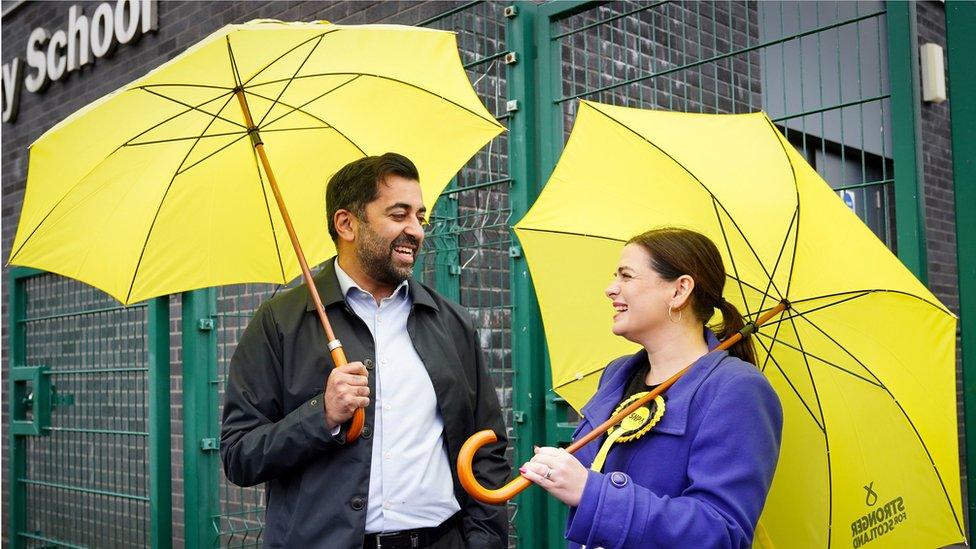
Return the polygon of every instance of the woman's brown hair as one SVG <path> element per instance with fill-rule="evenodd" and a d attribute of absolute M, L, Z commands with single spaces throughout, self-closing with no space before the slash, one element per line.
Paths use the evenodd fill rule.
<path fill-rule="evenodd" d="M 722 316 L 722 323 L 714 329 L 720 340 L 724 340 L 743 329 L 746 323 L 744 318 L 736 307 L 723 298 L 723 290 L 726 280 L 726 273 L 722 258 L 714 242 L 703 234 L 683 228 L 667 227 L 651 230 L 632 237 L 626 244 L 637 244 L 646 249 L 651 257 L 651 267 L 665 280 L 672 281 L 683 275 L 689 275 L 695 283 L 690 302 L 690 306 L 696 318 L 704 324 L 713 316 L 713 310 L 718 309 Z M 745 337 L 729 349 L 729 354 L 756 365 L 755 351 L 751 337 Z"/>

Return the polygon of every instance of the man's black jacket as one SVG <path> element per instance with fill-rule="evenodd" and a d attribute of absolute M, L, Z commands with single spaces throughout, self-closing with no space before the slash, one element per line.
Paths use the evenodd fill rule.
<path fill-rule="evenodd" d="M 374 403 L 366 409 L 366 423 L 359 440 L 347 444 L 343 433 L 334 438 L 326 428 L 323 389 L 333 366 L 326 340 L 307 289 L 302 285 L 262 304 L 241 337 L 231 362 L 223 413 L 220 451 L 227 479 L 244 487 L 266 482 L 267 509 L 264 542 L 266 547 L 361 547 L 364 534 L 371 456 Z M 484 505 L 470 498 L 458 483 L 456 461 L 461 444 L 473 433 L 490 427 L 499 437 L 499 442 L 480 450 L 473 467 L 483 485 L 497 487 L 508 479 L 511 469 L 505 457 L 507 439 L 495 389 L 486 369 L 469 313 L 413 279 L 408 286 L 413 302 L 406 329 L 431 378 L 444 424 L 444 435 L 454 482 L 454 491 L 461 508 L 465 538 L 470 548 L 507 548 L 507 515 L 504 507 Z M 350 361 L 361 361 L 372 370 L 376 352 L 369 329 L 344 302 L 336 277 L 333 257 L 314 278 L 335 333 Z M 374 376 L 369 375 L 370 394 L 375 395 Z"/>

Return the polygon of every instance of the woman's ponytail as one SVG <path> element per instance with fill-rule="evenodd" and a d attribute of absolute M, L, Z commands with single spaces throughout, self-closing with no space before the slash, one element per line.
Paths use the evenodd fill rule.
<path fill-rule="evenodd" d="M 722 324 L 716 332 L 720 340 L 724 341 L 731 337 L 743 329 L 746 324 L 744 318 L 735 306 L 722 298 L 719 298 L 716 308 L 721 312 L 722 318 Z M 730 354 L 742 360 L 756 365 L 756 356 L 754 344 L 751 336 L 746 336 L 727 350 Z"/>

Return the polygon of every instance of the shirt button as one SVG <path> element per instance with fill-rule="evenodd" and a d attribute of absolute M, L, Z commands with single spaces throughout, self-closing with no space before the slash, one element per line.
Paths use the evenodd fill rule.
<path fill-rule="evenodd" d="M 385 502 L 383 505 L 384 509 L 388 509 L 387 510 L 392 508 L 392 503 L 388 502 Z"/>
<path fill-rule="evenodd" d="M 385 459 L 387 460 L 391 460 L 392 456 L 390 452 L 386 452 L 384 455 Z"/>
<path fill-rule="evenodd" d="M 367 369 L 368 370 L 372 370 L 374 366 L 373 360 L 369 359 L 362 360 L 364 365 Z"/>
<path fill-rule="evenodd" d="M 384 406 L 384 408 L 386 411 L 390 411 L 391 409 L 391 405 L 388 404 Z"/>
<path fill-rule="evenodd" d="M 314 407 L 317 403 L 317 399 L 312 399 L 309 403 L 309 405 Z"/>
<path fill-rule="evenodd" d="M 361 433 L 361 437 L 364 439 L 370 439 L 372 434 L 372 430 L 370 426 L 366 425 L 367 426 L 364 426 Z"/>
<path fill-rule="evenodd" d="M 383 365 L 387 365 L 388 361 L 385 358 L 380 361 L 380 363 Z"/>
<path fill-rule="evenodd" d="M 382 317 L 378 316 L 377 315 L 376 319 L 378 323 L 382 323 Z"/>
<path fill-rule="evenodd" d="M 626 486 L 627 482 L 627 476 L 623 473 L 618 471 L 611 473 L 610 478 L 611 483 L 615 486 L 619 488 Z"/>

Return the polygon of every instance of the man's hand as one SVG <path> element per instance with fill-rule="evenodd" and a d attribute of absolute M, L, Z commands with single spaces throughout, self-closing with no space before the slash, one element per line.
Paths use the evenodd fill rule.
<path fill-rule="evenodd" d="M 333 429 L 349 420 L 357 408 L 366 408 L 369 404 L 369 391 L 366 367 L 360 362 L 352 362 L 334 369 L 328 378 L 324 399 L 327 427 Z"/>

